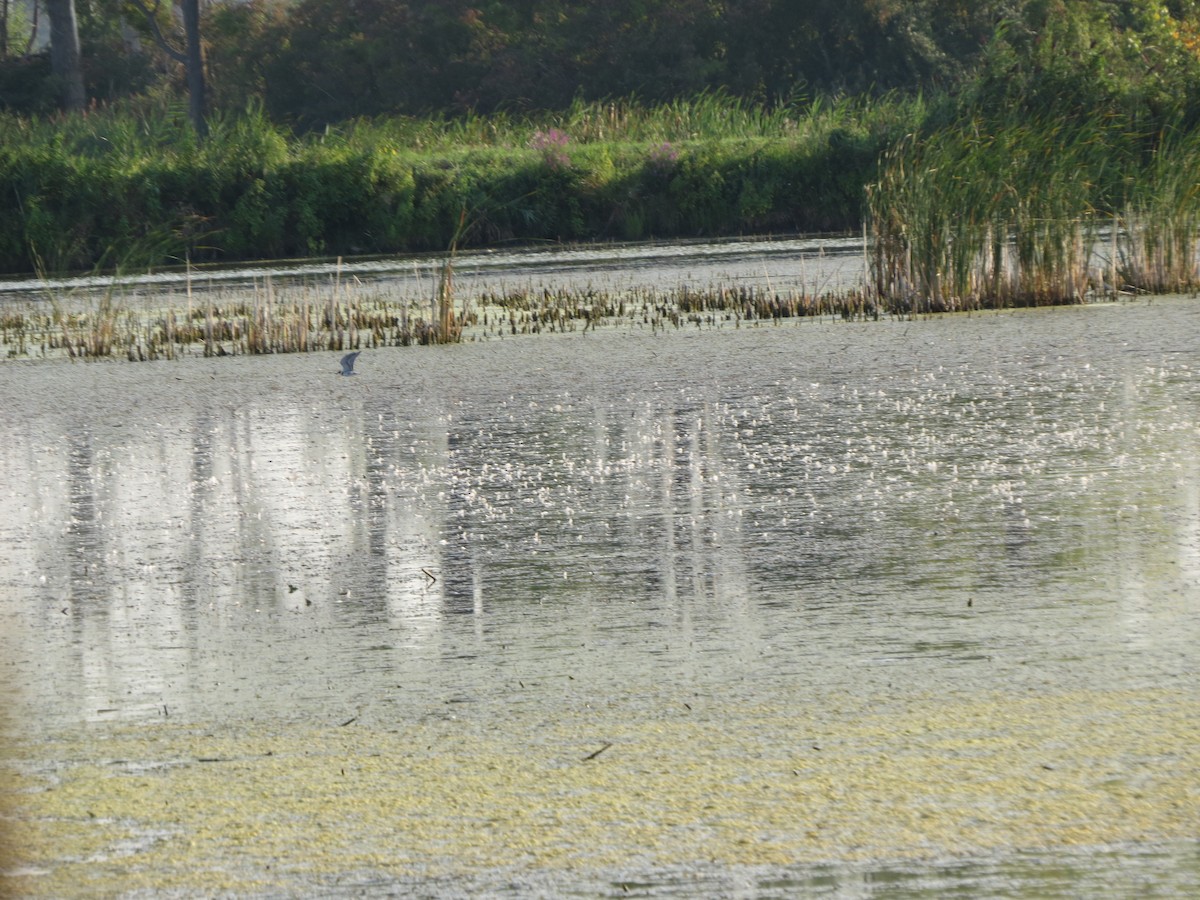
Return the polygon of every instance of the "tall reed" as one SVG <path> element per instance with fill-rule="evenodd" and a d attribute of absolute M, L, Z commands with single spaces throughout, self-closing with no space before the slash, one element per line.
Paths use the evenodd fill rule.
<path fill-rule="evenodd" d="M 1107 228 L 1136 159 L 1137 138 L 1119 123 L 1086 119 L 956 123 L 926 137 L 909 136 L 884 155 L 879 179 L 868 188 L 869 227 L 873 241 L 869 281 L 872 294 L 905 304 L 912 311 L 938 311 L 1012 305 L 1032 305 L 1079 302 L 1096 291 L 1113 291 L 1111 269 L 1097 256 L 1102 228 Z M 1153 222 L 1150 249 L 1166 246 L 1159 230 L 1167 219 L 1148 199 L 1137 205 L 1139 222 Z M 1142 195 L 1159 203 L 1169 200 L 1168 179 L 1156 176 Z"/>
<path fill-rule="evenodd" d="M 1125 285 L 1134 290 L 1157 293 L 1195 290 L 1200 284 L 1197 247 L 1200 230 L 1200 131 L 1169 130 L 1162 135 L 1149 160 L 1134 179 L 1131 192 L 1123 211 L 1122 238 L 1118 246 L 1117 270 Z"/>
<path fill-rule="evenodd" d="M 440 270 L 435 296 L 433 313 L 436 324 L 433 331 L 429 336 L 429 343 L 456 343 L 461 340 L 463 324 L 466 314 L 465 301 L 463 318 L 457 317 L 454 308 L 455 295 L 454 286 L 454 260 L 458 250 L 458 244 L 469 227 L 467 212 L 464 208 L 460 213 L 458 226 L 451 240 L 447 253 Z"/>

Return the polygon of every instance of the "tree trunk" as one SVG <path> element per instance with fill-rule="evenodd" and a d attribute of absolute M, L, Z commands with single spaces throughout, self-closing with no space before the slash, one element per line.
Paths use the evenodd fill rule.
<path fill-rule="evenodd" d="M 60 94 L 60 104 L 64 110 L 82 110 L 86 100 L 83 78 L 80 46 L 74 0 L 46 0 L 46 8 L 50 21 L 51 65 L 53 75 L 57 82 Z"/>
<path fill-rule="evenodd" d="M 203 141 L 207 136 L 206 101 L 206 88 L 200 30 L 200 19 L 199 0 L 182 0 L 182 10 L 185 33 L 185 60 L 186 74 L 189 93 L 189 109 L 192 122 L 198 138 Z"/>
<path fill-rule="evenodd" d="M 154 13 L 143 0 L 129 0 L 145 17 L 157 43 L 164 52 L 174 60 L 184 65 L 189 95 L 189 115 L 198 139 L 202 141 L 207 137 L 208 131 L 206 115 L 206 88 L 200 28 L 200 0 L 182 0 L 179 4 L 181 9 L 186 43 L 182 52 L 173 46 L 162 32 Z"/>

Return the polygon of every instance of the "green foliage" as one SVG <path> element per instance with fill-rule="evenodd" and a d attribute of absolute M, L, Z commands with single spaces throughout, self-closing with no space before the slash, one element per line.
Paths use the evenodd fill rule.
<path fill-rule="evenodd" d="M 1200 3 L 1102 0 L 832 0 L 803 4 L 771 0 L 716 5 L 703 0 L 624 0 L 608 4 L 553 0 L 474 3 L 307 0 L 212 4 L 204 21 L 215 104 L 210 140 L 197 147 L 177 85 L 178 70 L 144 42 L 136 53 L 117 26 L 120 0 L 96 0 L 83 15 L 93 96 L 129 96 L 69 117 L 0 115 L 0 267 L 7 271 L 155 265 L 173 261 L 436 250 L 468 242 L 619 239 L 857 228 L 867 210 L 890 264 L 905 256 L 905 277 L 946 298 L 1006 287 L 1039 298 L 1055 273 L 1075 267 L 1076 224 L 1118 215 L 1146 239 L 1129 253 L 1128 282 L 1159 257 L 1181 258 L 1180 228 L 1190 227 L 1193 130 L 1200 120 Z M 11 62 L 0 66 L 0 96 L 17 106 L 38 107 L 37 81 Z M 1013 235 L 1012 257 L 997 262 L 997 240 Z M 1182 222 L 1159 236 L 1147 222 Z M 900 275 L 880 264 L 880 284 Z"/>
<path fill-rule="evenodd" d="M 922 105 L 903 100 L 762 108 L 720 95 L 706 95 L 653 108 L 631 103 L 574 104 L 562 113 L 531 117 L 360 120 L 318 135 L 295 137 L 271 124 L 260 106 L 213 117 L 210 140 L 197 146 L 182 106 L 164 101 L 123 104 L 49 122 L 0 116 L 0 263 L 4 271 L 67 270 L 99 265 L 133 267 L 183 261 L 442 250 L 454 242 L 551 241 L 728 234 L 762 230 L 821 230 L 852 227 L 861 217 L 861 186 L 874 170 L 875 157 L 893 138 L 915 126 Z M 550 155 L 534 136 L 559 133 Z"/>
<path fill-rule="evenodd" d="M 1095 290 L 1192 288 L 1196 283 L 1197 181 L 1200 175 L 1197 141 L 1200 34 L 1195 3 L 1162 4 L 1143 0 L 1113 4 L 1066 0 L 1031 0 L 1015 5 L 986 49 L 981 65 L 953 108 L 942 106 L 919 133 L 890 149 L 878 181 L 869 187 L 871 227 L 875 237 L 874 288 L 880 294 L 907 296 L 915 308 L 949 309 L 986 303 L 1033 303 L 1075 301 Z M 1099 274 L 1091 264 L 1091 250 L 1101 230 L 1108 230 L 1110 269 Z"/>
<path fill-rule="evenodd" d="M 1189 22 L 1196 24 L 1196 11 L 1190 11 L 1191 18 L 1173 19 L 1164 12 L 1164 5 L 1146 0 L 1117 4 L 1065 0 L 1032 0 L 1021 5 L 1019 13 L 1001 23 L 964 95 L 964 108 L 1009 114 L 1015 111 L 1037 116 L 1090 118 L 1098 114 L 1122 117 L 1147 132 L 1157 131 L 1165 122 L 1183 119 L 1195 121 L 1199 112 L 1197 86 L 1200 80 L 1200 58 L 1184 38 Z"/>
<path fill-rule="evenodd" d="M 443 0 L 253 0 L 206 3 L 203 23 L 213 108 L 237 113 L 249 98 L 257 98 L 272 120 L 308 130 L 366 117 L 448 115 L 570 109 L 572 103 L 635 95 L 654 108 L 713 91 L 744 99 L 753 110 L 823 98 L 902 91 L 910 94 L 960 88 L 968 106 L 1090 109 L 1099 103 L 1146 112 L 1158 122 L 1182 111 L 1193 120 L 1200 105 L 1197 56 L 1200 8 L 1194 0 L 908 0 L 749 0 L 729 5 L 700 0 L 539 0 L 459 2 Z M 143 16 L 131 12 L 127 0 L 92 0 L 78 5 L 89 96 L 104 101 L 136 94 L 180 93 L 184 84 L 179 66 L 155 44 Z M 0 52 L 0 81 L 15 84 L 0 95 L 7 107 L 27 113 L 43 109 L 44 99 L 28 79 L 28 67 L 7 64 Z M 704 127 L 677 140 L 712 132 Z"/>
<path fill-rule="evenodd" d="M 1196 239 L 1200 232 L 1200 132 L 1171 130 L 1163 134 L 1149 160 L 1130 181 L 1122 222 L 1126 238 L 1118 263 L 1120 274 L 1125 284 L 1138 289 L 1154 292 L 1193 290 L 1200 284 Z"/>
<path fill-rule="evenodd" d="M 84 2 L 75 1 L 81 45 L 84 56 L 84 72 L 87 96 L 94 101 L 110 101 L 172 87 L 161 82 L 163 72 L 140 13 L 129 14 L 122 0 L 91 0 Z"/>
<path fill-rule="evenodd" d="M 1101 112 L 1089 118 L 1032 118 L 1015 114 L 1007 121 L 975 119 L 959 122 L 921 138 L 902 141 L 887 154 L 879 180 L 870 187 L 870 218 L 875 247 L 873 264 L 874 288 L 880 296 L 907 297 L 914 309 L 959 309 L 990 305 L 1076 302 L 1091 292 L 1125 290 L 1180 291 L 1197 285 L 1197 239 L 1200 229 L 1200 133 L 1175 129 L 1145 136 L 1128 120 Z M 1109 271 L 1097 272 L 1093 252 L 1105 230 Z"/>
<path fill-rule="evenodd" d="M 268 38 L 256 42 L 258 57 L 250 69 L 225 69 L 231 76 L 246 75 L 244 90 L 261 90 L 272 116 L 308 128 L 353 117 L 405 113 L 564 109 L 577 97 L 589 102 L 634 94 L 653 106 L 707 91 L 723 90 L 758 103 L 815 95 L 909 90 L 957 82 L 973 65 L 997 20 L 1012 4 L 1001 0 L 838 0 L 798 3 L 793 0 L 750 0 L 732 5 L 699 0 L 614 0 L 604 3 L 564 0 L 471 3 L 299 0 L 278 16 Z M 240 34 L 253 33 L 259 20 L 249 11 L 237 14 L 246 23 Z M 244 47 L 244 39 L 221 26 L 230 47 Z M 245 52 L 232 49 L 221 56 L 247 59 Z"/>
<path fill-rule="evenodd" d="M 57 108 L 58 98 L 52 79 L 48 53 L 34 56 L 1 58 L 0 63 L 0 110 L 13 111 L 17 110 L 41 114 L 53 112 Z"/>

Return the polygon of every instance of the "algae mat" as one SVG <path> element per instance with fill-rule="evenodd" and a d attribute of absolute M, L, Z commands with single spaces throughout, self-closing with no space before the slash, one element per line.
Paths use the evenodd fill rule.
<path fill-rule="evenodd" d="M 783 867 L 985 858 L 1017 851 L 1076 852 L 1195 839 L 1200 819 L 1200 709 L 1191 691 L 1149 689 L 1017 695 L 899 694 L 886 698 L 779 694 L 758 705 L 630 695 L 566 711 L 454 710 L 406 722 L 353 721 L 322 726 L 248 721 L 215 729 L 169 723 L 101 728 L 10 742 L 7 799 L 16 859 L 4 888 L 23 896 L 174 894 L 286 895 L 347 885 L 418 886 L 500 883 L 527 876 L 567 886 L 590 872 L 601 880 L 680 867 Z"/>

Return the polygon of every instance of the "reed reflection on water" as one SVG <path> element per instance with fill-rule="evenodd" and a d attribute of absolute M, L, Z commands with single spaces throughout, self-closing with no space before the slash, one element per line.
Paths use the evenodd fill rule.
<path fill-rule="evenodd" d="M 454 698 L 506 704 L 517 677 L 573 677 L 595 692 L 676 683 L 681 690 L 755 693 L 782 679 L 865 689 L 898 676 L 935 686 L 941 678 L 1023 681 L 1146 683 L 1183 672 L 1198 630 L 1190 610 L 1200 585 L 1199 386 L 1188 336 L 1200 333 L 1195 304 L 1181 301 L 906 322 L 807 322 L 785 327 L 651 334 L 645 331 L 507 340 L 443 350 L 375 350 L 359 359 L 357 379 L 336 378 L 326 356 L 189 360 L 140 366 L 47 364 L 2 366 L 6 443 L 0 453 L 4 483 L 0 580 L 24 702 L 42 724 L 169 715 L 205 720 L 251 715 L 330 718 L 373 707 L 412 715 Z"/>

